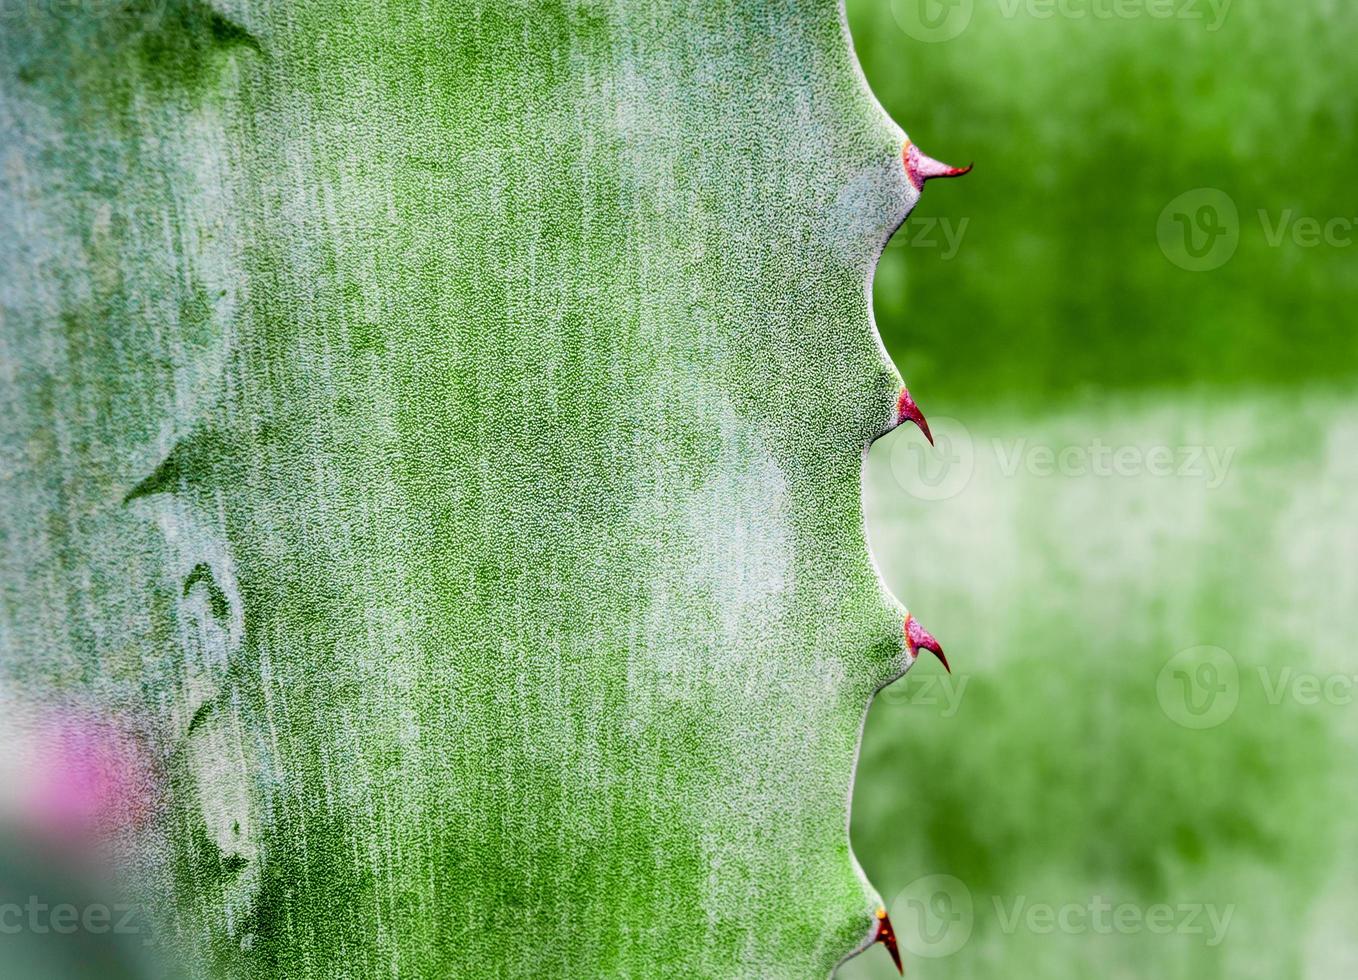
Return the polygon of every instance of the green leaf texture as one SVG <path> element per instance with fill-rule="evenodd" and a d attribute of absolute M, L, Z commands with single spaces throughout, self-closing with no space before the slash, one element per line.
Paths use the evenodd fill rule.
<path fill-rule="evenodd" d="M 872 693 L 906 669 L 900 609 L 882 588 L 865 544 L 860 484 L 865 446 L 888 427 L 898 381 L 872 326 L 867 290 L 879 251 L 919 197 L 901 169 L 902 134 L 867 91 L 833 0 L 562 2 L 94 1 L 22 5 L 4 14 L 0 154 L 0 449 L 3 474 L 0 631 L 6 699 L 17 714 L 77 709 L 136 733 L 156 776 L 129 860 L 209 972 L 287 978 L 560 976 L 817 977 L 870 940 L 878 900 L 848 848 L 848 805 L 861 724 Z"/>

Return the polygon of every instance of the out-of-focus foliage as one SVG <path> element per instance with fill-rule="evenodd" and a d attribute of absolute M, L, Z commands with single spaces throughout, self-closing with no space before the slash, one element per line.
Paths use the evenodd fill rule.
<path fill-rule="evenodd" d="M 874 91 L 894 117 L 910 120 L 911 135 L 942 159 L 979 162 L 964 184 L 935 186 L 914 216 L 916 231 L 898 236 L 878 269 L 874 310 L 887 343 L 925 406 L 940 410 L 938 398 L 1005 391 L 1024 397 L 1090 389 L 1346 379 L 1358 372 L 1358 331 L 1352 328 L 1358 297 L 1358 199 L 1353 190 L 1353 154 L 1358 141 L 1358 7 L 1335 0 L 1060 0 L 848 0 L 855 45 Z M 1206 187 L 1225 191 L 1239 211 L 1239 251 L 1212 274 L 1190 273 L 1168 261 L 1156 242 L 1161 211 L 1183 192 Z M 946 261 L 943 233 L 923 230 L 930 220 L 967 223 L 960 248 Z M 947 16 L 944 42 L 917 41 L 921 12 Z M 1335 244 L 1308 245 L 1307 217 L 1331 226 Z M 1130 11 L 1128 16 L 1097 15 L 1113 9 Z M 1270 242 L 1282 222 L 1281 245 Z"/>
<path fill-rule="evenodd" d="M 1358 154 L 1358 24 L 1351 4 L 1232 3 L 1215 31 L 1211 4 L 1117 6 L 1132 16 L 1096 17 L 1114 4 L 970 2 L 925 5 L 941 18 L 971 14 L 955 38 L 923 43 L 908 0 L 849 3 L 856 45 L 875 93 L 935 152 L 978 165 L 965 184 L 935 186 L 884 254 L 875 285 L 875 312 L 894 356 L 940 437 L 933 453 L 911 432 L 895 433 L 873 449 L 867 491 L 874 549 L 890 583 L 939 634 L 955 667 L 950 680 L 930 664 L 882 694 L 869 718 L 855 799 L 854 839 L 921 977 L 1331 978 L 1358 970 L 1351 924 L 1358 912 L 1358 838 L 1351 827 L 1358 779 L 1358 692 L 1350 645 L 1358 630 L 1358 404 L 1344 386 L 1357 367 L 1353 160 Z M 1225 193 L 1237 210 L 1238 249 L 1223 265 L 1200 270 L 1175 238 L 1180 195 L 1203 187 Z M 869 955 L 842 972 L 853 977 L 891 975 L 885 956 Z M 1197 196 L 1181 209 L 1196 235 L 1200 205 L 1221 198 Z M 1174 911 L 1152 930 L 1145 915 L 1164 904 Z M 1099 905 L 1126 906 L 1120 927 Z M 1208 912 L 1228 921 L 1216 942 Z"/>

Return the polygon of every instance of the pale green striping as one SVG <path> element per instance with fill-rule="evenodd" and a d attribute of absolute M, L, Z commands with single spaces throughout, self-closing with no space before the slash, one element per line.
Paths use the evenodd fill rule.
<path fill-rule="evenodd" d="M 863 449 L 887 424 L 898 381 L 871 328 L 866 288 L 880 248 L 917 198 L 900 169 L 901 134 L 865 90 L 836 3 L 222 3 L 163 2 L 21 16 L 4 23 L 0 170 L 4 506 L 0 586 L 6 683 L 26 700 L 86 699 L 108 713 L 133 712 L 172 774 L 173 807 L 140 851 L 147 877 L 220 971 L 293 978 L 405 976 L 823 976 L 868 936 L 877 897 L 856 872 L 845 825 L 860 722 L 873 691 L 904 669 L 899 614 L 868 561 L 859 493 Z M 176 571 L 205 564 L 230 602 L 198 604 Z M 203 617 L 239 608 L 240 626 Z"/>

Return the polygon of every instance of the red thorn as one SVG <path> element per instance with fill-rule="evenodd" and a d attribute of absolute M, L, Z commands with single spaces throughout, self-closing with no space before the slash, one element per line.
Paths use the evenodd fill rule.
<path fill-rule="evenodd" d="M 913 657 L 917 657 L 919 648 L 928 649 L 940 660 L 946 671 L 950 673 L 950 666 L 938 641 L 926 630 L 919 623 L 913 616 L 907 613 L 904 623 L 904 631 L 908 648 Z"/>
<path fill-rule="evenodd" d="M 895 424 L 898 425 L 907 420 L 914 422 L 932 446 L 934 443 L 930 428 L 926 419 L 911 395 L 907 387 L 903 386 L 897 399 Z"/>
<path fill-rule="evenodd" d="M 970 172 L 973 167 L 973 163 L 961 168 L 947 165 L 924 154 L 911 142 L 907 141 L 902 152 L 902 159 L 910 182 L 918 190 L 922 190 L 925 182 L 930 179 L 961 176 Z"/>
<path fill-rule="evenodd" d="M 885 945 L 899 974 L 903 975 L 904 971 L 898 948 L 894 931 L 885 908 L 879 906 L 876 913 L 877 923 L 873 943 L 879 942 Z"/>

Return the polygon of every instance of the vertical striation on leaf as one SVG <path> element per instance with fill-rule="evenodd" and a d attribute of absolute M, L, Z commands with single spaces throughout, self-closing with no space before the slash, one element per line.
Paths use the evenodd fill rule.
<path fill-rule="evenodd" d="M 151 905 L 193 942 L 201 973 L 306 978 L 402 976 L 820 976 L 879 934 L 878 899 L 851 856 L 846 820 L 861 723 L 872 695 L 936 642 L 907 633 L 867 554 L 860 489 L 863 455 L 902 388 L 872 326 L 867 287 L 879 252 L 916 202 L 922 181 L 902 168 L 904 136 L 867 92 L 834 0 L 459 3 L 170 0 L 111 6 L 107 16 L 33 6 L 0 27 L 0 211 L 5 373 L 0 418 L 7 501 L 0 523 L 0 665 L 6 686 L 30 706 L 77 700 L 105 717 L 146 716 L 144 747 L 165 765 L 163 821 L 139 830 L 135 864 Z"/>

